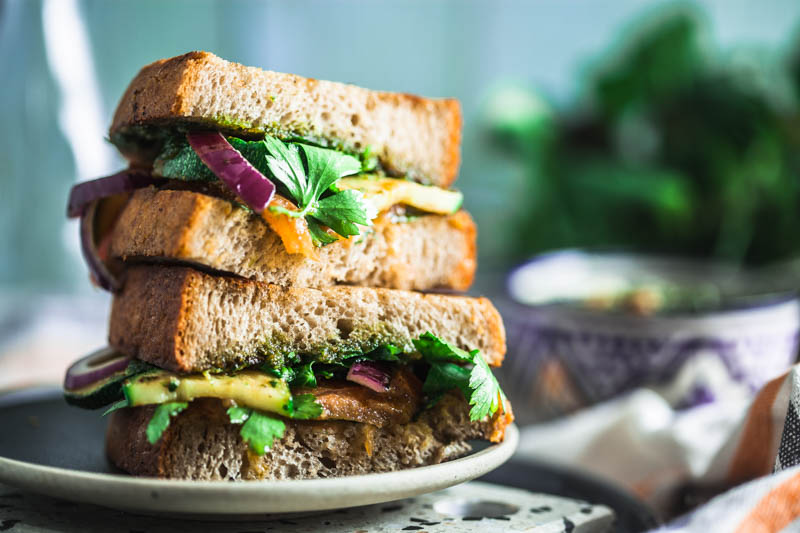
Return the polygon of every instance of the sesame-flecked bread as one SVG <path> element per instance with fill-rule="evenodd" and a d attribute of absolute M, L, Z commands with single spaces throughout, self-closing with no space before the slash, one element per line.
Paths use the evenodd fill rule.
<path fill-rule="evenodd" d="M 392 344 L 407 352 L 414 351 L 412 340 L 428 331 L 464 349 L 479 349 L 489 365 L 500 365 L 506 350 L 505 333 L 500 315 L 488 299 L 373 288 L 337 286 L 323 289 L 291 288 L 236 278 L 210 275 L 187 267 L 137 265 L 128 268 L 123 290 L 113 298 L 108 341 L 116 349 L 159 367 L 178 372 L 199 372 L 214 368 L 229 368 L 268 362 L 277 368 L 283 365 L 283 357 L 291 352 L 313 356 L 324 362 L 334 362 L 349 354 L 368 351 L 385 344 Z"/>
<path fill-rule="evenodd" d="M 470 451 L 469 440 L 480 439 L 498 442 L 503 440 L 505 428 L 512 418 L 509 411 L 480 422 L 469 421 L 467 404 L 462 395 L 450 393 L 412 422 L 379 428 L 370 424 L 346 421 L 286 421 L 286 432 L 262 457 L 251 453 L 239 435 L 239 426 L 229 423 L 223 402 L 213 399 L 196 399 L 174 419 L 154 446 L 147 441 L 146 428 L 155 408 L 150 406 L 121 409 L 113 413 L 106 435 L 106 451 L 110 460 L 120 468 L 134 475 L 153 477 L 200 480 L 273 480 L 335 477 L 391 471 L 438 463 L 459 457 Z"/>
<path fill-rule="evenodd" d="M 110 137 L 126 157 L 139 164 L 148 164 L 141 149 L 142 141 L 153 140 L 145 129 L 173 124 L 220 129 L 233 135 L 253 136 L 266 133 L 286 137 L 303 137 L 358 153 L 370 148 L 387 172 L 394 175 L 404 175 L 424 183 L 446 186 L 455 180 L 459 166 L 462 117 L 459 102 L 453 99 L 429 99 L 407 94 L 372 91 L 351 85 L 262 70 L 226 61 L 208 52 L 196 51 L 172 58 L 160 60 L 144 67 L 130 84 L 118 106 L 110 130 Z"/>
<path fill-rule="evenodd" d="M 194 192 L 146 188 L 135 191 L 116 223 L 110 243 L 112 257 L 138 261 L 166 260 L 206 266 L 211 269 L 282 286 L 320 288 L 340 284 L 420 290 L 439 288 L 467 290 L 472 282 L 476 265 L 475 224 L 464 210 L 448 216 L 426 215 L 406 222 L 380 223 L 365 229 L 363 235 L 336 242 L 320 248 L 318 261 L 287 253 L 280 239 L 261 218 L 223 199 Z"/>

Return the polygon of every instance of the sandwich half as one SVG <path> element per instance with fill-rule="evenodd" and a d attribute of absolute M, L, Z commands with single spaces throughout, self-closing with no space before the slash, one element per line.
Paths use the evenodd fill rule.
<path fill-rule="evenodd" d="M 314 80 L 237 65 L 205 52 L 194 52 L 145 66 L 130 85 L 118 107 L 108 137 L 132 163 L 128 171 L 76 187 L 70 203 L 73 216 L 88 211 L 102 259 L 114 262 L 176 262 L 284 286 L 321 287 L 344 284 L 420 290 L 441 289 L 466 290 L 473 281 L 476 264 L 475 225 L 462 206 L 462 193 L 450 189 L 460 162 L 460 107 L 457 101 L 374 91 L 339 83 Z M 101 268 L 99 284 L 117 288 Z M 120 193 L 97 197 L 98 191 Z M 96 209 L 86 208 L 96 198 Z"/>
<path fill-rule="evenodd" d="M 63 384 L 67 401 L 82 408 L 103 409 L 110 417 L 105 447 L 111 461 L 130 474 L 198 480 L 285 479 L 329 477 L 387 471 L 437 463 L 465 454 L 474 438 L 500 443 L 514 415 L 490 368 L 501 364 L 506 348 L 502 320 L 489 300 L 456 295 L 471 285 L 475 270 L 475 224 L 461 208 L 462 194 L 450 188 L 459 166 L 461 114 L 457 101 L 375 91 L 236 65 L 204 52 L 194 52 L 145 66 L 124 94 L 111 126 L 110 139 L 130 162 L 129 170 L 73 187 L 67 214 L 81 217 L 81 244 L 95 282 L 114 293 L 109 329 L 109 347 L 83 358 L 70 368 Z"/>
<path fill-rule="evenodd" d="M 290 479 L 362 474 L 433 464 L 463 455 L 470 450 L 470 440 L 502 441 L 508 424 L 513 420 L 511 408 L 488 365 L 500 365 L 505 351 L 505 333 L 498 313 L 487 299 L 364 287 L 290 288 L 205 273 L 184 267 L 142 265 L 128 268 L 123 288 L 114 298 L 109 333 L 111 347 L 77 363 L 68 373 L 65 389 L 67 401 L 86 408 L 105 408 L 112 413 L 106 441 L 107 453 L 112 462 L 131 474 L 186 479 Z M 459 347 L 481 347 L 469 351 Z"/>

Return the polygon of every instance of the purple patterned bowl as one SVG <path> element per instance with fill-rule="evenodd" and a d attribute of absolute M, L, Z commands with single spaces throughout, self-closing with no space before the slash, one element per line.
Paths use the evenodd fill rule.
<path fill-rule="evenodd" d="M 513 302 L 501 307 L 507 324 L 509 352 L 499 375 L 521 423 L 548 419 L 605 400 L 637 387 L 670 388 L 679 375 L 684 382 L 677 397 L 669 398 L 674 407 L 686 407 L 713 400 L 732 387 L 753 391 L 784 371 L 795 360 L 800 322 L 800 305 L 794 292 L 775 290 L 774 270 L 768 280 L 759 272 L 746 272 L 722 266 L 667 257 L 563 251 L 539 256 L 515 269 L 508 278 L 508 291 Z M 684 370 L 690 366 L 701 368 L 702 372 Z"/>

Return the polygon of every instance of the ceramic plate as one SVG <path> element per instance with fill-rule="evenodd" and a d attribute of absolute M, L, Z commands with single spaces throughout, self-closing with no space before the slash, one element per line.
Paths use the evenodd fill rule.
<path fill-rule="evenodd" d="M 308 512 L 386 502 L 446 488 L 480 476 L 498 467 L 511 456 L 517 445 L 518 433 L 516 426 L 508 427 L 504 443 L 489 446 L 476 442 L 470 455 L 451 462 L 396 472 L 326 479 L 262 482 L 206 482 L 174 481 L 132 477 L 122 473 L 107 462 L 103 453 L 106 420 L 97 412 L 74 408 L 65 404 L 58 391 L 26 391 L 0 397 L 0 482 L 47 495 L 79 502 L 86 502 L 133 512 L 199 515 L 223 515 Z"/>

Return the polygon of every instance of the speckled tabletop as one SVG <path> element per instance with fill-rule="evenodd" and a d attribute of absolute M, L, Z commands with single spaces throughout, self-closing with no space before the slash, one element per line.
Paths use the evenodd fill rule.
<path fill-rule="evenodd" d="M 0 531 L 25 532 L 49 532 L 126 531 L 130 533 L 156 533 L 180 530 L 197 532 L 250 533 L 273 531 L 300 533 L 323 531 L 327 533 L 351 532 L 364 533 L 397 531 L 442 532 L 456 533 L 480 531 L 484 533 L 520 531 L 542 533 L 546 532 L 599 533 L 609 531 L 613 522 L 613 512 L 606 507 L 593 505 L 583 502 L 477 482 L 470 482 L 446 490 L 395 502 L 307 515 L 273 518 L 269 520 L 223 521 L 196 521 L 164 517 L 135 515 L 97 506 L 74 503 L 20 491 L 12 487 L 0 484 Z"/>

